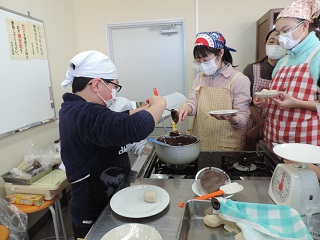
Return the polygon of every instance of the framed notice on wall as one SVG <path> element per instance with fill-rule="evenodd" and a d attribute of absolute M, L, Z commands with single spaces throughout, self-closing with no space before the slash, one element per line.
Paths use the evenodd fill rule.
<path fill-rule="evenodd" d="M 44 25 L 42 21 L 10 10 L 6 9 L 0 7 L 0 63 L 1 67 L 0 76 L 0 117 L 0 138 L 13 133 L 28 129 L 31 127 L 39 125 L 55 119 L 54 103 L 53 99 L 45 37 Z"/>

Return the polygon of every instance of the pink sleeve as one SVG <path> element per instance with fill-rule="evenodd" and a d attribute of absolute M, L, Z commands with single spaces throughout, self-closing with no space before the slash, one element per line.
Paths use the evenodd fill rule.
<path fill-rule="evenodd" d="M 238 110 L 238 115 L 240 118 L 240 122 L 236 125 L 231 125 L 235 128 L 242 128 L 247 122 L 249 118 L 250 114 L 250 104 L 252 99 L 250 95 L 250 82 L 249 78 L 242 74 L 237 78 L 231 86 L 231 97 L 233 100 L 232 104 L 234 109 Z"/>
<path fill-rule="evenodd" d="M 193 82 L 192 90 L 189 93 L 187 97 L 187 101 L 185 102 L 191 106 L 192 110 L 190 114 L 188 115 L 193 116 L 197 113 L 198 98 L 198 95 L 199 91 L 194 89 L 199 86 L 200 79 L 199 77 L 199 73 L 198 73 L 195 78 Z"/>

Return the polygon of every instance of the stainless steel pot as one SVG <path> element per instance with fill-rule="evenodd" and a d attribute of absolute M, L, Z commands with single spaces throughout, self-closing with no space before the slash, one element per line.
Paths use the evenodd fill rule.
<path fill-rule="evenodd" d="M 158 157 L 159 157 L 162 162 L 173 165 L 188 164 L 196 160 L 199 155 L 200 151 L 200 139 L 195 136 L 189 135 L 185 135 L 183 136 L 161 136 L 156 139 L 158 141 L 164 142 L 168 144 L 170 144 L 170 146 L 165 146 L 157 144 L 155 144 L 155 150 Z M 178 143 L 180 137 L 184 137 L 189 138 L 189 140 L 193 142 L 193 143 L 185 145 L 180 145 L 176 146 L 172 144 L 170 140 L 173 140 L 174 143 Z"/>

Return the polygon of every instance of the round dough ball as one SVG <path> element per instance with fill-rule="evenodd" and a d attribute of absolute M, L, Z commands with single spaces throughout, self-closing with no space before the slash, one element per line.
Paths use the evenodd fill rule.
<path fill-rule="evenodd" d="M 151 190 L 148 190 L 144 192 L 144 201 L 151 203 L 153 203 L 157 201 L 157 196 L 155 191 Z"/>
<path fill-rule="evenodd" d="M 220 218 L 218 215 L 212 214 L 214 215 L 206 215 L 204 218 L 204 224 L 208 226 L 209 227 L 217 227 L 223 224 L 224 224 L 224 219 Z"/>
<path fill-rule="evenodd" d="M 277 94 L 279 92 L 276 90 L 269 90 L 269 94 Z"/>
<path fill-rule="evenodd" d="M 212 207 L 208 207 L 204 212 L 204 216 L 209 215 L 215 214 L 213 212 L 213 208 Z"/>

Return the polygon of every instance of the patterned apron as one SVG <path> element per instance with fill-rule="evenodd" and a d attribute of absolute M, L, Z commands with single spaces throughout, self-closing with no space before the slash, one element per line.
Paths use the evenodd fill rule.
<path fill-rule="evenodd" d="M 320 132 L 319 117 L 315 111 L 299 108 L 282 109 L 271 100 L 269 100 L 268 106 L 269 110 L 267 113 L 264 131 L 265 139 L 277 143 L 289 142 L 306 143 L 320 146 Z M 310 69 L 310 62 L 314 55 L 320 50 L 320 46 L 314 49 L 303 64 L 290 66 L 284 66 L 289 58 L 286 56 L 270 85 L 270 89 L 274 89 L 279 91 L 283 91 L 296 98 L 305 101 L 314 101 L 314 94 L 317 90 L 317 87 L 313 78 L 312 77 Z"/>
<path fill-rule="evenodd" d="M 255 92 L 259 92 L 263 89 L 269 89 L 270 80 L 261 78 L 261 68 L 260 63 L 255 63 L 257 64 L 253 64 L 253 96 Z M 242 150 L 251 151 L 255 151 L 256 149 L 256 143 L 252 144 L 247 143 L 246 140 L 247 133 L 254 127 L 256 126 L 256 124 L 254 120 L 250 117 L 249 118 L 247 124 L 242 128 L 241 129 L 241 148 Z M 258 108 L 252 105 L 262 118 L 265 118 L 266 112 L 266 108 L 262 109 L 263 108 Z"/>
<path fill-rule="evenodd" d="M 198 106 L 197 113 L 194 120 L 193 131 L 192 129 L 193 134 L 199 137 L 201 141 L 200 151 L 231 151 L 240 150 L 240 139 L 241 135 L 240 129 L 236 129 L 232 127 L 228 120 L 218 120 L 208 114 L 209 111 L 220 110 L 228 110 L 232 109 L 231 86 L 235 79 L 243 73 L 237 72 L 233 77 L 226 86 L 222 88 L 204 87 L 201 86 L 201 76 L 200 79 L 200 83 L 196 90 L 199 90 L 198 102 Z"/>

